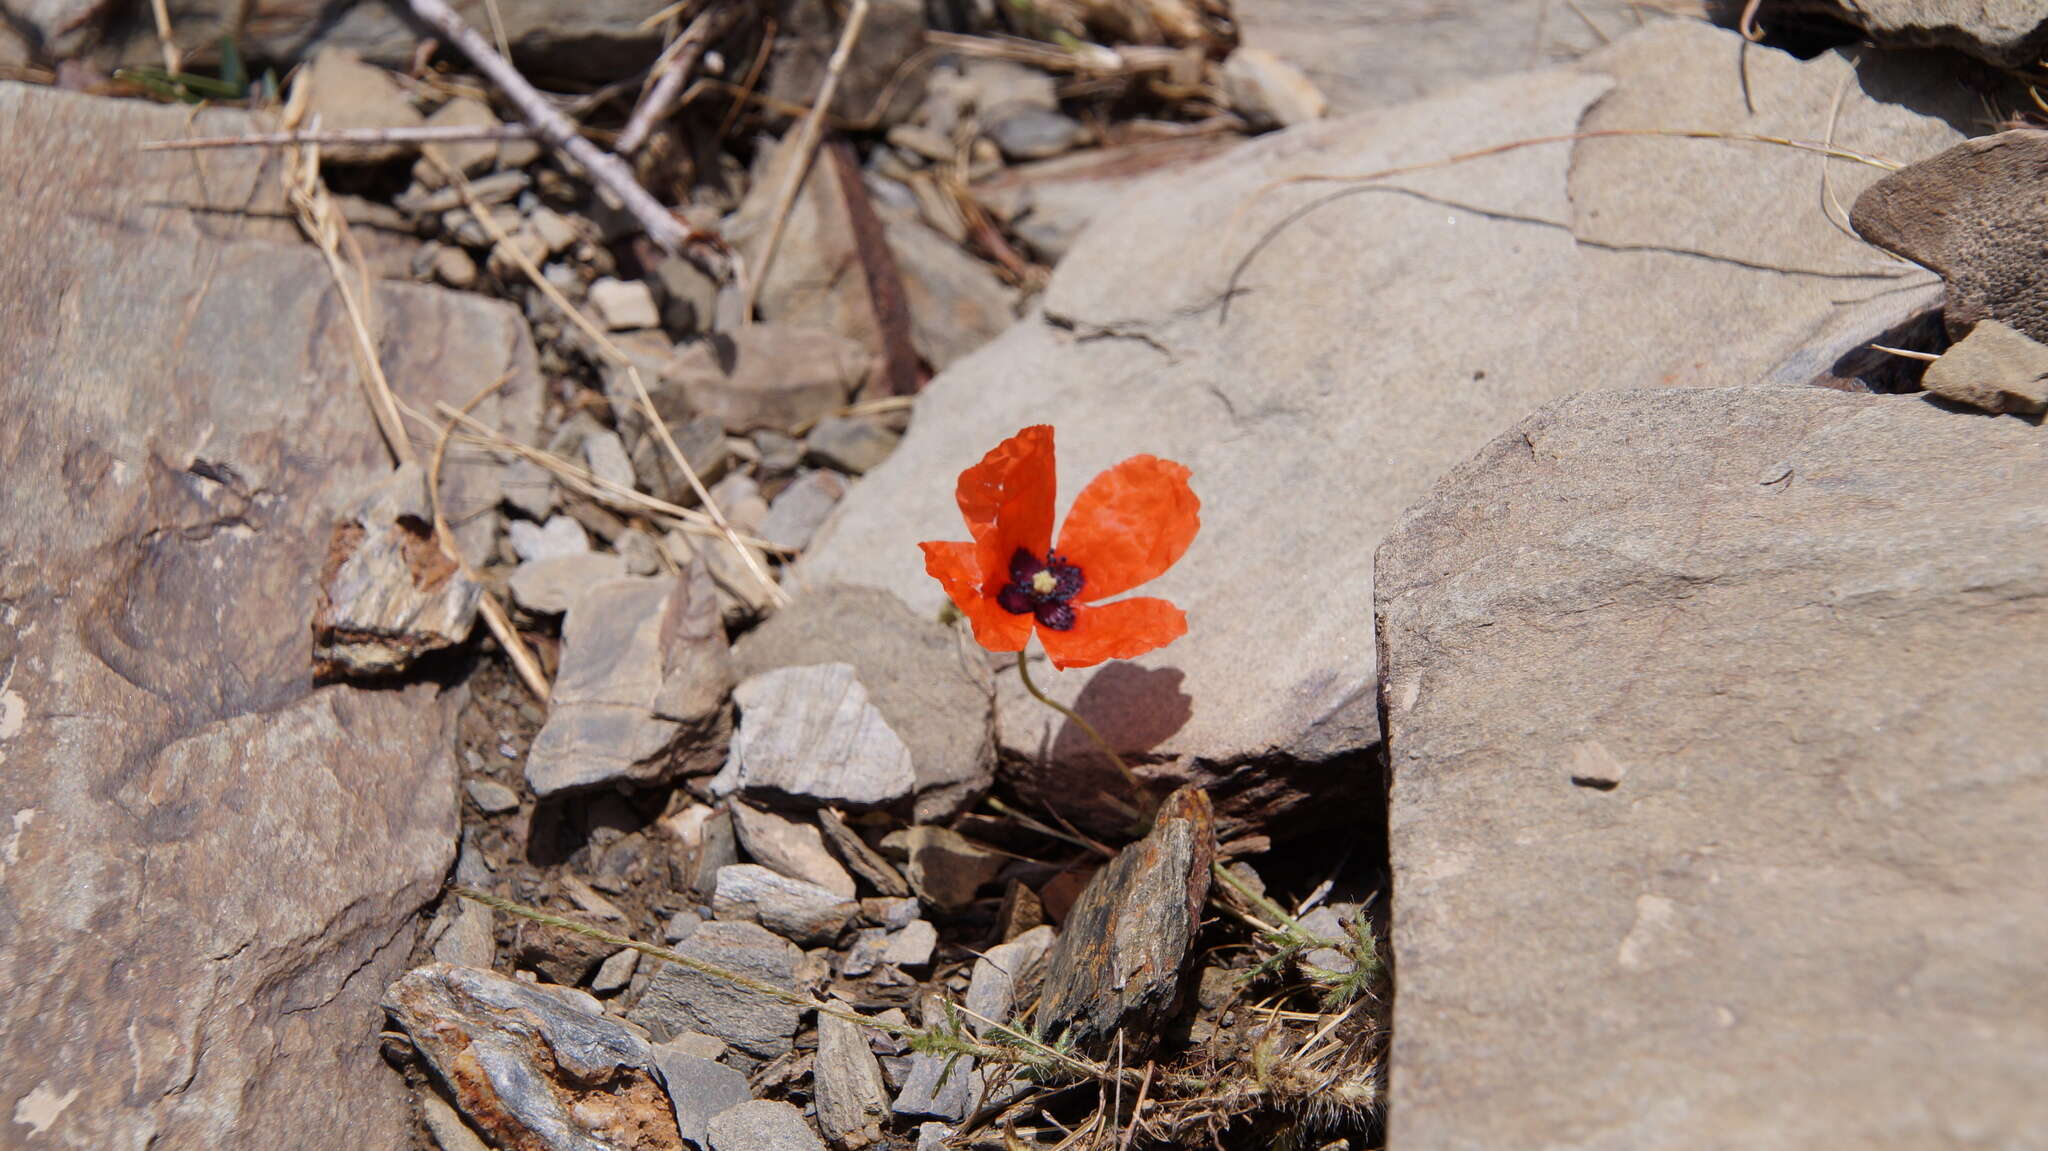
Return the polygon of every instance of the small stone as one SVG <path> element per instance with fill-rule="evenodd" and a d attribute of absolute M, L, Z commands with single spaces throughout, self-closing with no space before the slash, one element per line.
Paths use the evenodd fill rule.
<path fill-rule="evenodd" d="M 1013 111 L 1024 109 L 1057 110 L 1058 102 L 1054 78 L 1049 74 L 1013 61 L 997 59 L 970 59 L 963 63 L 963 96 L 976 110 L 985 122 L 992 122 Z"/>
<path fill-rule="evenodd" d="M 559 556 L 588 554 L 591 550 L 589 539 L 583 528 L 573 518 L 555 515 L 542 525 L 516 519 L 507 525 L 507 533 L 515 554 L 524 562 L 553 558 Z"/>
<path fill-rule="evenodd" d="M 706 1039 L 722 1052 L 725 1044 L 712 1037 L 689 1032 L 688 1036 L 654 1045 L 652 1052 L 674 1110 L 682 1139 L 701 1149 L 708 1145 L 708 1126 L 714 1117 L 749 1100 L 750 1092 L 747 1077 L 739 1071 L 714 1061 L 715 1056 L 703 1055 Z"/>
<path fill-rule="evenodd" d="M 865 928 L 858 931 L 854 942 L 842 957 L 839 969 L 842 976 L 857 977 L 870 973 L 883 963 L 889 932 L 880 928 Z"/>
<path fill-rule="evenodd" d="M 651 289 L 644 282 L 603 277 L 590 284 L 588 301 L 600 322 L 610 331 L 654 328 L 659 326 L 660 317 Z"/>
<path fill-rule="evenodd" d="M 667 1095 L 660 1086 L 650 1045 L 621 1024 L 604 1016 L 588 996 L 567 989 L 528 985 L 492 972 L 433 963 L 402 976 L 387 992 L 384 1004 L 440 1081 L 446 1083 L 472 1122 L 502 1146 L 539 1148 L 600 1146 L 679 1147 L 680 1137 Z"/>
<path fill-rule="evenodd" d="M 927 1117 L 958 1123 L 973 1111 L 984 1090 L 985 1076 L 972 1057 L 914 1054 L 902 1087 L 891 1109 L 897 1115 L 912 1118 Z"/>
<path fill-rule="evenodd" d="M 497 164 L 499 151 L 497 141 L 485 140 L 437 143 L 429 146 L 442 160 L 466 176 L 477 176 Z M 423 121 L 426 127 L 496 128 L 501 123 L 484 102 L 466 96 L 455 96 Z M 446 183 L 441 166 L 424 155 L 414 163 L 412 175 L 415 182 L 425 189 L 439 189 Z"/>
<path fill-rule="evenodd" d="M 740 862 L 737 833 L 731 811 L 699 807 L 693 810 L 705 812 L 698 835 L 686 847 L 686 859 L 681 871 L 686 889 L 707 903 L 715 891 L 717 873 L 724 867 Z"/>
<path fill-rule="evenodd" d="M 732 693 L 741 715 L 729 758 L 716 786 L 754 796 L 805 804 L 869 808 L 886 806 L 910 795 L 915 781 L 907 749 L 868 699 L 850 664 L 824 664 L 776 669 L 747 679 Z"/>
<path fill-rule="evenodd" d="M 511 576 L 509 584 L 514 602 L 527 611 L 539 615 L 561 615 L 594 587 L 626 577 L 625 562 L 617 555 L 587 552 L 529 561 L 520 565 Z"/>
<path fill-rule="evenodd" d="M 583 462 L 598 479 L 631 491 L 637 487 L 637 478 L 629 456 L 622 440 L 616 432 L 601 429 L 586 436 L 582 446 Z"/>
<path fill-rule="evenodd" d="M 522 919 L 515 929 L 511 950 L 513 962 L 519 966 L 536 972 L 549 983 L 574 987 L 589 979 L 612 952 L 612 945 L 564 928 Z"/>
<path fill-rule="evenodd" d="M 1005 943 L 1046 922 L 1042 901 L 1031 888 L 1020 880 L 1012 879 L 1006 886 L 1003 902 L 998 912 L 998 935 Z"/>
<path fill-rule="evenodd" d="M 884 897 L 861 898 L 860 903 L 864 920 L 890 930 L 899 930 L 921 916 L 921 905 L 916 898 Z"/>
<path fill-rule="evenodd" d="M 852 898 L 856 890 L 854 880 L 826 848 L 818 828 L 745 803 L 733 802 L 728 808 L 741 845 L 749 857 L 783 875 L 813 883 L 845 898 Z"/>
<path fill-rule="evenodd" d="M 411 462 L 382 478 L 333 529 L 320 580 L 320 601 L 313 618 L 315 669 L 325 675 L 392 676 L 408 671 L 421 658 L 464 642 L 473 627 L 482 591 L 442 549 L 427 526 L 431 519 L 423 472 Z"/>
<path fill-rule="evenodd" d="M 1155 816 L 1153 830 L 1098 871 L 1069 913 L 1049 965 L 1036 1016 L 1038 1032 L 1050 1040 L 1064 1037 L 1085 1053 L 1101 1054 L 1120 1030 L 1143 1051 L 1158 1039 L 1159 1025 L 1173 1009 L 1181 990 L 1182 976 L 1206 898 L 1214 852 L 1214 818 L 1206 791 L 1186 786 L 1170 795 Z"/>
<path fill-rule="evenodd" d="M 775 569 L 762 549 L 750 544 L 742 544 L 754 564 L 752 568 L 728 542 L 672 529 L 664 538 L 665 551 L 680 565 L 700 561 L 710 575 L 717 590 L 722 617 L 729 627 L 736 628 L 763 615 L 770 608 L 769 587 L 763 577 L 772 582 Z"/>
<path fill-rule="evenodd" d="M 724 1055 L 727 1049 L 725 1042 L 713 1036 L 693 1031 L 684 1031 L 655 1046 L 657 1057 L 666 1052 L 680 1053 L 715 1062 Z"/>
<path fill-rule="evenodd" d="M 758 470 L 762 477 L 775 478 L 793 473 L 799 465 L 806 449 L 802 441 L 770 428 L 753 431 L 751 439 L 761 455 Z"/>
<path fill-rule="evenodd" d="M 791 1104 L 777 1100 L 751 1100 L 732 1107 L 710 1120 L 708 1133 L 710 1147 L 715 1151 L 824 1151 L 824 1146 L 798 1109 Z"/>
<path fill-rule="evenodd" d="M 917 918 L 890 935 L 882 952 L 882 962 L 908 970 L 926 967 L 931 963 L 938 941 L 937 928 L 928 921 Z"/>
<path fill-rule="evenodd" d="M 558 494 L 553 476 L 548 470 L 525 458 L 516 458 L 501 467 L 499 483 L 506 503 L 535 521 L 544 521 L 550 517 L 557 503 Z"/>
<path fill-rule="evenodd" d="M 770 544 L 792 551 L 800 551 L 808 545 L 847 488 L 846 480 L 836 472 L 819 469 L 800 476 L 775 497 L 758 535 Z"/>
<path fill-rule="evenodd" d="M 593 993 L 600 995 L 612 995 L 624 990 L 629 985 L 640 960 L 641 952 L 627 947 L 614 953 L 602 963 L 591 979 L 590 988 Z"/>
<path fill-rule="evenodd" d="M 735 473 L 725 476 L 710 488 L 713 500 L 735 530 L 751 534 L 757 532 L 769 511 L 768 501 L 762 496 L 759 483 L 751 476 Z"/>
<path fill-rule="evenodd" d="M 1020 109 L 989 125 L 986 133 L 1008 159 L 1022 161 L 1050 158 L 1069 151 L 1080 139 L 1084 130 L 1079 122 L 1059 112 L 1039 109 Z"/>
<path fill-rule="evenodd" d="M 391 73 L 363 61 L 357 53 L 339 48 L 320 49 L 298 82 L 311 93 L 304 110 L 306 123 L 317 121 L 324 130 L 368 129 L 390 127 L 409 128 L 421 125 L 424 119 Z M 398 143 L 323 145 L 320 158 L 326 163 L 346 165 L 378 164 L 410 154 L 414 145 Z"/>
<path fill-rule="evenodd" d="M 671 437 L 702 483 L 711 485 L 726 475 L 732 466 L 733 455 L 727 443 L 722 423 L 714 417 L 699 417 L 685 421 L 669 420 L 668 426 Z M 695 506 L 699 501 L 696 491 L 659 437 L 637 431 L 632 453 L 636 473 L 644 479 L 646 489 L 658 497 L 683 506 Z M 627 421 L 635 429 L 645 429 L 645 418 L 636 410 Z"/>
<path fill-rule="evenodd" d="M 899 897 L 909 896 L 909 885 L 889 862 L 877 853 L 830 807 L 818 812 L 818 823 L 828 845 L 849 870 L 874 889 L 886 896 Z"/>
<path fill-rule="evenodd" d="M 907 860 L 907 877 L 920 898 L 942 911 L 955 912 L 967 907 L 982 886 L 993 880 L 1005 864 L 1004 856 L 972 842 L 951 829 L 923 823 L 891 834 L 883 840 L 883 848 L 903 851 Z"/>
<path fill-rule="evenodd" d="M 887 142 L 893 146 L 921 157 L 925 160 L 940 162 L 952 159 L 955 151 L 952 141 L 944 134 L 925 127 L 909 124 L 899 124 L 889 129 L 886 135 Z"/>
<path fill-rule="evenodd" d="M 969 1013 L 969 1027 L 978 1035 L 985 1034 L 989 1026 L 1010 1024 L 1018 993 L 1055 943 L 1056 933 L 1051 927 L 1040 926 L 1013 941 L 990 948 L 975 962 L 964 1004 Z"/>
<path fill-rule="evenodd" d="M 714 589 L 701 565 L 672 578 L 621 578 L 596 584 L 576 600 L 563 623 L 561 664 L 554 687 L 552 710 L 528 753 L 525 778 L 538 798 L 618 783 L 653 784 L 714 769 L 724 758 L 731 728 L 726 696 L 732 680 L 726 640 Z"/>
<path fill-rule="evenodd" d="M 709 275 L 688 260 L 675 256 L 664 256 L 655 268 L 655 276 L 663 291 L 663 327 L 672 335 L 681 336 L 710 329 L 716 304 L 718 285 Z"/>
<path fill-rule="evenodd" d="M 526 227 L 541 243 L 546 254 L 551 256 L 570 248 L 581 238 L 573 221 L 569 218 L 544 206 L 535 208 L 527 217 Z"/>
<path fill-rule="evenodd" d="M 719 870 L 712 909 L 719 919 L 755 922 L 802 946 L 830 945 L 859 910 L 853 901 L 818 885 L 783 875 L 756 864 L 736 864 Z"/>
<path fill-rule="evenodd" d="M 496 954 L 494 912 L 490 908 L 461 899 L 454 899 L 445 904 L 441 915 L 450 918 L 447 927 L 433 944 L 432 955 L 436 961 L 465 967 L 488 968 L 493 966 Z"/>
<path fill-rule="evenodd" d="M 2036 416 L 2048 410 L 2048 347 L 1994 319 L 1980 320 L 1967 335 L 1927 368 L 1922 379 L 1929 393 L 1988 412 Z"/>
<path fill-rule="evenodd" d="M 474 259 L 462 247 L 452 246 L 440 246 L 433 254 L 432 271 L 436 279 L 449 287 L 463 289 L 473 287 L 477 280 L 478 270 Z"/>
<path fill-rule="evenodd" d="M 861 474 L 879 465 L 894 451 L 901 438 L 898 433 L 872 418 L 830 416 L 818 422 L 806 439 L 807 455 L 813 462 L 855 475 Z"/>
<path fill-rule="evenodd" d="M 1258 48 L 1239 47 L 1225 60 L 1222 70 L 1225 89 L 1235 110 L 1256 128 L 1290 127 L 1320 119 L 1328 112 L 1328 101 L 1302 71 L 1270 52 Z"/>
<path fill-rule="evenodd" d="M 881 1140 L 881 1126 L 891 1110 L 879 1063 L 867 1042 L 863 1026 L 821 1010 L 818 1020 L 818 1044 L 813 1071 L 817 1121 L 828 1140 L 842 1151 L 857 1151 Z M 851 1009 L 842 1000 L 830 1005 L 843 1012 Z"/>
<path fill-rule="evenodd" d="M 421 1116 L 442 1151 L 490 1151 L 487 1143 L 461 1120 L 460 1114 L 434 1091 L 430 1089 L 419 1092 Z"/>
<path fill-rule="evenodd" d="M 728 431 L 737 434 L 763 428 L 782 431 L 813 422 L 845 405 L 849 394 L 868 374 L 872 357 L 864 346 L 843 336 L 816 329 L 762 322 L 692 344 L 668 365 L 664 382 L 680 388 L 692 411 L 720 419 Z"/>
<path fill-rule="evenodd" d="M 465 781 L 465 789 L 471 800 L 481 810 L 488 814 L 503 814 L 517 809 L 520 803 L 518 792 L 504 784 L 487 778 L 471 778 Z"/>
<path fill-rule="evenodd" d="M 685 1031 L 699 1031 L 727 1041 L 737 1054 L 757 1063 L 774 1059 L 790 1051 L 801 1013 L 798 1006 L 664 960 L 626 1017 L 645 1028 L 660 1042 Z M 704 923 L 673 948 L 680 954 L 796 993 L 795 973 L 802 954 L 796 946 L 754 923 L 713 921 Z"/>
<path fill-rule="evenodd" d="M 636 529 L 628 529 L 616 540 L 614 545 L 629 574 L 637 576 L 653 576 L 663 571 L 663 545 L 646 532 Z"/>
<path fill-rule="evenodd" d="M 947 1142 L 955 1133 L 955 1129 L 940 1122 L 929 1121 L 919 1125 L 915 1151 L 951 1151 L 951 1145 Z"/>

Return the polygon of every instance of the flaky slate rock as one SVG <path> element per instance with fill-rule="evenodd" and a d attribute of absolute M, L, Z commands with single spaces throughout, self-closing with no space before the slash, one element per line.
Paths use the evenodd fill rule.
<path fill-rule="evenodd" d="M 777 668 L 831 662 L 849 662 L 872 703 L 908 749 L 916 783 L 915 816 L 920 822 L 945 821 L 978 801 L 993 783 L 995 762 L 993 735 L 993 680 L 985 652 L 933 618 L 914 614 L 899 597 L 879 588 L 829 585 L 812 587 L 736 643 L 732 652 L 737 676 L 743 679 Z"/>
<path fill-rule="evenodd" d="M 756 923 L 804 947 L 830 945 L 858 911 L 858 905 L 850 899 L 812 883 L 788 877 L 756 864 L 735 864 L 719 870 L 712 907 L 719 919 Z"/>
<path fill-rule="evenodd" d="M 310 617 L 334 520 L 392 466 L 356 385 L 351 332 L 324 261 L 294 236 L 267 156 L 139 153 L 145 139 L 251 131 L 253 118 L 0 83 L 0 381 L 0 605 L 0 964 L 9 992 L 0 1006 L 0 1142 L 55 1147 L 361 1148 L 403 1145 L 416 1127 L 406 1089 L 377 1056 L 378 996 L 403 967 L 455 855 L 459 793 L 452 717 L 460 692 L 313 686 Z M 518 431 L 540 392 L 530 343 L 514 310 L 477 296 L 386 284 L 375 289 L 387 374 L 410 403 L 462 402 L 508 372 L 507 385 L 477 415 Z M 452 514 L 477 512 L 481 466 L 465 460 L 443 474 Z"/>
<path fill-rule="evenodd" d="M 974 962 L 964 1005 L 971 1014 L 969 1024 L 977 1035 L 985 1034 L 991 1026 L 1010 1024 L 1020 989 L 1026 985 L 1057 940 L 1057 932 L 1050 926 L 1040 925 L 1012 940 L 990 948 Z"/>
<path fill-rule="evenodd" d="M 798 1109 L 790 1104 L 779 1100 L 752 1100 L 733 1107 L 713 1118 L 709 1125 L 709 1141 L 712 1151 L 824 1151 L 824 1146 Z"/>
<path fill-rule="evenodd" d="M 1835 142 L 1907 161 L 1935 153 L 1958 139 L 1950 124 L 1894 100 L 1965 119 L 1961 86 L 1898 59 L 1828 54 L 1803 62 L 1696 23 L 1664 20 L 1567 69 L 1506 76 L 1422 102 L 1270 134 L 1216 160 L 1143 183 L 1088 229 L 1053 274 L 1041 311 L 945 372 L 919 395 L 917 417 L 897 451 L 850 492 L 794 570 L 794 591 L 838 581 L 889 589 L 921 615 L 937 617 L 946 595 L 924 571 L 918 542 L 962 538 L 956 477 L 997 443 L 1034 422 L 1058 425 L 1061 506 L 1098 472 L 1140 451 L 1184 462 L 1206 507 L 1202 535 L 1176 567 L 1138 592 L 1168 598 L 1188 612 L 1189 636 L 1137 660 L 1038 676 L 1039 686 L 1086 717 L 1155 780 L 1208 786 L 1228 835 L 1342 816 L 1344 788 L 1360 803 L 1379 726 L 1370 618 L 1372 552 L 1436 477 L 1547 400 L 1576 391 L 1755 379 L 1801 348 L 1846 302 L 1927 281 L 1842 233 L 1825 218 L 1814 158 L 1791 150 L 1665 139 L 1609 138 L 1527 148 L 1397 178 L 1402 191 L 1360 192 L 1309 205 L 1337 188 L 1277 186 L 1295 175 L 1361 173 L 1582 129 L 1695 128 L 1811 138 L 1846 86 Z M 997 734 L 1020 793 L 1103 835 L 1124 835 L 1129 817 L 1094 798 L 1123 796 L 1120 779 L 1083 734 L 1000 675 Z M 1878 175 L 1863 165 L 1833 164 L 1832 185 L 1845 203 Z"/>
<path fill-rule="evenodd" d="M 870 699 L 853 666 L 842 662 L 780 668 L 748 677 L 732 693 L 740 718 L 718 786 L 751 797 L 813 806 L 828 805 L 856 808 L 884 807 L 910 796 L 916 782 L 908 749 Z"/>
<path fill-rule="evenodd" d="M 744 1073 L 708 1058 L 681 1050 L 673 1042 L 654 1045 L 654 1057 L 675 1112 L 680 1133 L 685 1142 L 701 1150 L 708 1145 L 708 1124 L 713 1117 L 751 1098 L 748 1082 Z"/>
<path fill-rule="evenodd" d="M 1208 796 L 1198 788 L 1184 788 L 1169 796 L 1156 814 L 1153 830 L 1095 873 L 1066 917 L 1050 958 L 1034 1019 L 1040 1036 L 1068 1038 L 1080 1050 L 1101 1054 L 1119 1030 L 1140 1051 L 1159 1040 L 1159 1026 L 1177 1005 L 1208 890 L 1215 847 L 1214 820 Z M 1028 956 L 1020 941 L 1002 946 L 1018 949 L 1018 960 Z"/>
<path fill-rule="evenodd" d="M 1996 319 L 2036 340 L 2048 341 L 2048 272 L 2039 256 L 2048 241 L 2048 208 L 2035 193 L 2048 162 L 2048 130 L 2018 129 L 1968 141 L 1885 177 L 1856 198 L 1849 218 L 1857 232 L 1872 243 L 1934 270 L 1948 286 L 1944 318 L 1953 337 L 1962 338 L 1980 319 Z"/>
<path fill-rule="evenodd" d="M 465 575 L 436 540 L 423 470 L 410 462 L 370 488 L 356 508 L 335 525 L 321 577 L 320 602 L 314 616 L 316 671 L 322 675 L 390 676 L 408 671 L 418 659 L 466 641 L 474 625 L 483 588 Z"/>
<path fill-rule="evenodd" d="M 663 961 L 626 1017 L 647 1029 L 660 1042 L 685 1031 L 698 1031 L 725 1040 L 739 1053 L 757 1062 L 773 1059 L 790 1050 L 801 1011 L 796 1005 L 668 961 Z M 703 923 L 674 946 L 677 952 L 770 985 L 796 991 L 795 971 L 802 953 L 790 942 L 753 923 L 714 921 Z"/>
<path fill-rule="evenodd" d="M 548 720 L 533 742 L 525 767 L 526 780 L 538 797 L 618 783 L 650 784 L 713 770 L 724 758 L 731 725 L 725 699 L 731 684 L 729 653 L 715 589 L 701 565 L 693 565 L 674 578 L 628 577 L 598 583 L 577 600 L 564 622 L 562 659 Z"/>
<path fill-rule="evenodd" d="M 1783 388 L 1589 393 L 1544 408 L 1447 476 L 1380 551 L 1377 580 L 1391 759 L 1392 950 L 1397 967 L 1390 1109 L 1398 1144 L 1421 1146 L 2022 1146 L 2048 1123 L 2038 1083 L 2048 1060 L 2048 920 L 2022 912 L 2048 885 L 2048 712 L 2031 704 L 2047 671 L 2048 433 L 2029 422 L 1956 413 L 1918 398 Z"/>
<path fill-rule="evenodd" d="M 825 846 L 822 834 L 816 824 L 733 800 L 728 806 L 733 827 L 747 856 L 783 875 L 815 884 L 845 898 L 852 898 L 857 891 L 854 879 Z"/>
<path fill-rule="evenodd" d="M 595 1151 L 600 1148 L 630 1148 L 634 1151 L 681 1150 L 682 1142 L 648 1042 L 603 1014 L 593 998 L 571 990 L 529 985 L 492 972 L 435 963 L 407 974 L 390 987 L 384 1003 L 472 1124 L 507 1151 Z"/>
<path fill-rule="evenodd" d="M 832 1014 L 821 1013 L 818 1020 L 818 1045 L 813 1075 L 818 1124 L 830 1143 L 843 1151 L 857 1151 L 881 1140 L 881 1123 L 888 1118 L 890 1107 L 881 1069 L 868 1040 L 868 1031 L 859 1024 Z M 842 1000 L 832 1003 L 839 1011 L 851 1010 Z"/>

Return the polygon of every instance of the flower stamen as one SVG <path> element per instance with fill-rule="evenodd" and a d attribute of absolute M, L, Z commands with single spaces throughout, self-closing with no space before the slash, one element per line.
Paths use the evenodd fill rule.
<path fill-rule="evenodd" d="M 1076 615 L 1069 601 L 1080 592 L 1085 581 L 1081 569 L 1067 562 L 1060 555 L 1049 553 L 1042 562 L 1026 548 L 1019 548 L 1013 555 L 1010 565 L 1011 582 L 1002 588 L 996 598 L 999 605 L 1011 614 L 1032 614 L 1040 626 L 1056 631 L 1070 630 L 1075 624 Z"/>

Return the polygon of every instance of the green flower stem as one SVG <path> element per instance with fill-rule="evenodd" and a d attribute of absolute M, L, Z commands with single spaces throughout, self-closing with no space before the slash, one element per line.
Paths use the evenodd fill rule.
<path fill-rule="evenodd" d="M 1294 936 L 1296 941 L 1305 946 L 1336 948 L 1343 946 L 1341 942 L 1325 939 L 1308 930 L 1300 921 L 1271 899 L 1254 891 L 1234 875 L 1222 863 L 1214 863 L 1211 872 L 1220 881 L 1282 925 L 1280 931 Z"/>
<path fill-rule="evenodd" d="M 1051 699 L 1040 690 L 1029 675 L 1027 652 L 1019 650 L 1016 667 L 1023 685 L 1030 694 L 1041 703 L 1065 717 L 1082 730 L 1113 763 L 1137 796 L 1142 799 L 1149 797 L 1149 789 L 1095 727 L 1072 709 Z"/>

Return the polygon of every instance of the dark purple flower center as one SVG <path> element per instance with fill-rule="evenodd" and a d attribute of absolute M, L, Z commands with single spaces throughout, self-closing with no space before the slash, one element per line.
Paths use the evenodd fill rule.
<path fill-rule="evenodd" d="M 999 606 L 1014 614 L 1033 614 L 1039 625 L 1054 631 L 1065 631 L 1074 627 L 1076 616 L 1069 601 L 1083 588 L 1084 580 L 1083 571 L 1052 552 L 1041 561 L 1027 549 L 1018 548 L 1010 562 L 1010 581 L 997 595 Z"/>

